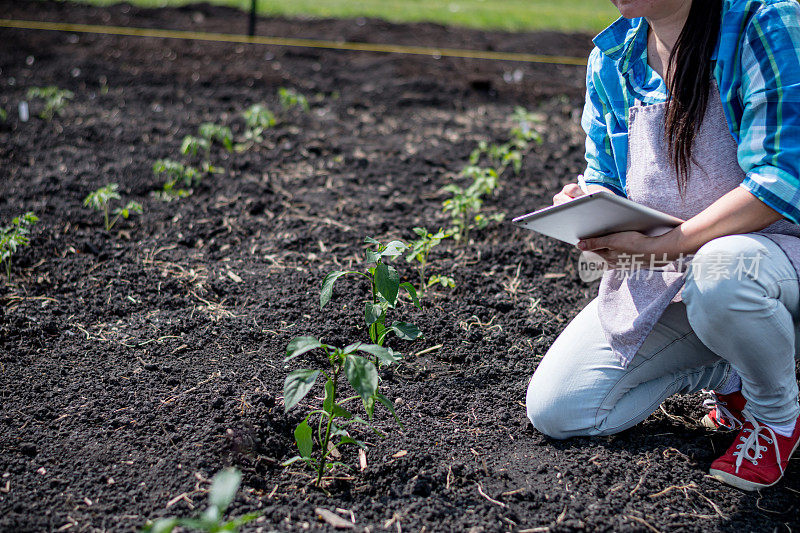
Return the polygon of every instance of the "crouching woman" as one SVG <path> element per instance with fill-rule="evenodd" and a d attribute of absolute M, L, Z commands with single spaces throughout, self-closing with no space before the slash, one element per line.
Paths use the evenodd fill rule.
<path fill-rule="evenodd" d="M 588 65 L 586 102 L 582 122 L 587 135 L 585 185 L 566 185 L 553 202 L 566 202 L 586 191 L 608 190 L 687 221 L 660 237 L 629 231 L 579 242 L 579 249 L 597 253 L 613 267 L 604 273 L 597 298 L 579 313 L 552 345 L 532 377 L 527 394 L 527 415 L 538 430 L 554 438 L 618 433 L 644 420 L 670 395 L 710 390 L 706 426 L 738 431 L 730 448 L 710 465 L 711 476 L 747 491 L 777 484 L 800 440 L 800 409 L 795 371 L 796 329 L 800 315 L 800 7 L 795 0 L 613 0 L 623 17 L 595 38 Z"/>

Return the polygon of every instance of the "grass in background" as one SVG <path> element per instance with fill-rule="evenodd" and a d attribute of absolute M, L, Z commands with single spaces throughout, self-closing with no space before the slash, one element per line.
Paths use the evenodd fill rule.
<path fill-rule="evenodd" d="M 265 15 L 306 16 L 333 18 L 373 17 L 396 22 L 408 22 L 427 21 L 473 28 L 507 30 L 511 31 L 547 29 L 565 31 L 581 31 L 598 32 L 620 16 L 609 0 L 257 0 L 259 13 Z M 193 0 L 127 0 L 132 4 L 144 7 L 164 7 L 190 4 Z M 251 0 L 206 0 L 213 4 L 224 5 L 249 10 Z M 111 5 L 119 0 L 81 0 L 85 3 L 97 5 Z"/>

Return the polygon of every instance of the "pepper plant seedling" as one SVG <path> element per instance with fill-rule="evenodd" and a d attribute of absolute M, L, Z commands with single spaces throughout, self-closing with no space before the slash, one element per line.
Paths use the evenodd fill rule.
<path fill-rule="evenodd" d="M 366 302 L 364 315 L 371 342 L 383 347 L 387 335 L 392 332 L 400 339 L 412 341 L 422 337 L 422 333 L 417 326 L 404 322 L 396 321 L 387 327 L 386 322 L 387 311 L 396 307 L 401 288 L 407 292 L 415 306 L 422 309 L 415 287 L 409 282 L 400 283 L 398 271 L 387 262 L 395 259 L 406 251 L 407 245 L 397 239 L 385 245 L 368 236 L 364 242 L 368 247 L 366 251 L 366 261 L 368 265 L 366 272 L 352 271 L 332 271 L 324 278 L 320 296 L 320 308 L 324 308 L 331 298 L 334 284 L 342 276 L 352 274 L 363 276 L 370 281 L 371 291 L 371 298 Z"/>
<path fill-rule="evenodd" d="M 428 257 L 432 248 L 440 244 L 442 240 L 452 236 L 452 233 L 446 232 L 440 228 L 435 234 L 422 227 L 414 227 L 413 230 L 419 238 L 409 243 L 409 249 L 406 258 L 407 262 L 417 261 L 420 278 L 420 285 L 417 293 L 422 296 L 426 288 L 432 284 L 430 281 L 426 284 L 425 271 L 428 261 Z"/>
<path fill-rule="evenodd" d="M 442 202 L 443 210 L 450 215 L 453 226 L 450 230 L 455 241 L 468 242 L 469 232 L 473 229 L 484 229 L 490 222 L 503 220 L 504 214 L 485 215 L 481 210 L 483 203 L 483 195 L 492 194 L 498 183 L 498 174 L 494 169 L 474 166 L 467 166 L 462 172 L 462 176 L 472 178 L 473 182 L 465 188 L 455 184 L 451 184 L 444 187 L 442 191 L 449 192 L 454 196 Z"/>
<path fill-rule="evenodd" d="M 327 345 L 311 336 L 296 337 L 288 343 L 285 361 L 287 362 L 305 353 L 319 349 L 325 353 L 329 364 L 327 369 L 300 369 L 289 372 L 284 383 L 284 396 L 285 412 L 289 411 L 307 396 L 321 374 L 325 379 L 325 394 L 321 409 L 313 409 L 294 430 L 294 434 L 299 454 L 283 463 L 284 467 L 301 460 L 317 471 L 316 485 L 320 486 L 324 473 L 337 466 L 347 466 L 342 463 L 330 460 L 330 455 L 337 456 L 338 447 L 347 444 L 353 444 L 365 449 L 364 443 L 354 438 L 347 430 L 352 426 L 365 426 L 380 434 L 370 422 L 351 413 L 345 406 L 347 402 L 361 398 L 368 420 L 372 420 L 376 401 L 386 406 L 398 422 L 393 403 L 378 391 L 379 379 L 376 365 L 356 352 L 361 352 L 372 355 L 386 365 L 399 361 L 399 355 L 384 347 L 374 344 L 355 343 L 343 348 Z M 342 374 L 356 392 L 356 396 L 341 398 Z M 318 454 L 314 456 L 315 439 L 317 444 Z"/>
<path fill-rule="evenodd" d="M 292 89 L 281 87 L 278 91 L 280 104 L 285 111 L 289 110 L 296 107 L 300 107 L 304 112 L 308 112 L 310 108 L 307 98 L 301 94 Z"/>
<path fill-rule="evenodd" d="M 44 109 L 40 112 L 39 117 L 45 120 L 51 120 L 56 114 L 61 116 L 68 100 L 74 99 L 74 93 L 68 90 L 63 90 L 52 85 L 47 87 L 32 87 L 27 92 L 27 99 L 40 99 L 44 100 Z"/>
<path fill-rule="evenodd" d="M 259 142 L 263 140 L 262 135 L 264 131 L 272 127 L 276 124 L 276 119 L 274 114 L 263 104 L 255 104 L 246 109 L 242 114 L 246 125 L 245 138 L 252 141 Z"/>
<path fill-rule="evenodd" d="M 258 512 L 249 513 L 238 518 L 224 521 L 224 516 L 228 508 L 234 499 L 240 485 L 242 474 L 234 468 L 228 468 L 216 474 L 213 478 L 208 498 L 208 507 L 198 518 L 188 518 L 166 517 L 147 524 L 142 531 L 146 533 L 172 533 L 176 527 L 202 531 L 209 533 L 228 532 L 237 533 L 240 527 L 260 517 L 262 513 Z"/>
<path fill-rule="evenodd" d="M 167 179 L 159 196 L 164 200 L 168 201 L 175 198 L 182 198 L 191 195 L 191 187 L 197 184 L 201 179 L 201 174 L 196 168 L 184 165 L 176 161 L 167 159 L 160 159 L 155 162 L 153 166 L 153 171 L 155 175 L 165 174 Z M 178 187 L 182 184 L 185 188 Z"/>
<path fill-rule="evenodd" d="M 106 231 L 110 231 L 119 219 L 119 218 L 128 219 L 131 214 L 141 214 L 143 211 L 141 204 L 130 200 L 125 206 L 116 208 L 113 212 L 114 218 L 110 219 L 110 202 L 113 200 L 122 200 L 118 192 L 118 184 L 111 183 L 90 193 L 84 200 L 83 205 L 102 212 L 104 216 L 104 224 Z"/>
<path fill-rule="evenodd" d="M 533 142 L 541 145 L 542 141 L 541 134 L 535 129 L 535 125 L 541 122 L 541 118 L 537 114 L 530 112 L 523 107 L 517 105 L 511 119 L 518 124 L 511 130 L 511 137 L 520 141 Z"/>
<path fill-rule="evenodd" d="M 207 156 L 211 145 L 210 141 L 206 138 L 191 136 L 185 136 L 180 149 L 181 153 L 185 155 L 197 156 L 200 151 L 204 152 Z"/>
<path fill-rule="evenodd" d="M 11 277 L 11 270 L 12 258 L 20 247 L 28 247 L 30 243 L 29 237 L 30 229 L 39 219 L 31 211 L 16 217 L 12 220 L 10 225 L 0 228 L 0 264 L 4 265 L 7 277 L 10 283 Z"/>
<path fill-rule="evenodd" d="M 204 123 L 199 127 L 198 134 L 210 143 L 217 142 L 223 145 L 228 152 L 233 152 L 233 135 L 231 130 L 228 126 L 223 126 L 212 123 Z"/>

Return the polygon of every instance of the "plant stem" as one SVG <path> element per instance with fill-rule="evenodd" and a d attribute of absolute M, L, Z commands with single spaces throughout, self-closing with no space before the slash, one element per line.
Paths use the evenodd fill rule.
<path fill-rule="evenodd" d="M 328 445 L 330 438 L 331 429 L 334 416 L 333 411 L 336 404 L 336 392 L 337 380 L 340 369 L 340 366 L 336 366 L 334 370 L 332 380 L 333 382 L 331 404 L 331 414 L 330 412 L 327 426 L 325 436 L 321 445 L 322 447 L 316 484 L 319 488 L 324 472 L 325 460 L 327 456 Z"/>
<path fill-rule="evenodd" d="M 109 212 L 108 203 L 104 203 L 104 218 L 106 231 L 110 231 L 109 218 Z"/>

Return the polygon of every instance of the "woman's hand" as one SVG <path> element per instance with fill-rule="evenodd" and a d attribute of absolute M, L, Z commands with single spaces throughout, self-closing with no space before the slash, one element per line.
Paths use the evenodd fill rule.
<path fill-rule="evenodd" d="M 583 251 L 590 251 L 599 255 L 608 263 L 610 268 L 614 268 L 618 266 L 624 266 L 628 268 L 650 268 L 664 265 L 679 257 L 668 252 L 669 247 L 666 242 L 668 236 L 651 237 L 637 231 L 626 231 L 599 237 L 581 240 L 576 246 Z"/>
<path fill-rule="evenodd" d="M 559 205 L 586 194 L 580 187 L 577 183 L 571 183 L 564 186 L 560 192 L 556 194 L 553 198 L 553 205 Z"/>

